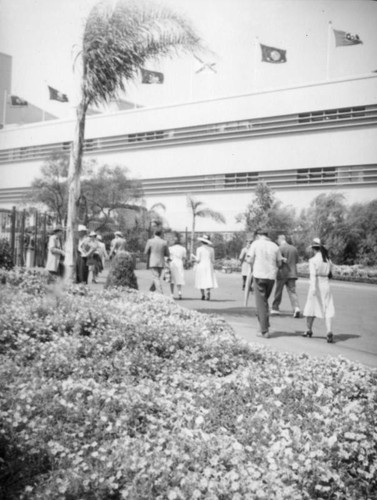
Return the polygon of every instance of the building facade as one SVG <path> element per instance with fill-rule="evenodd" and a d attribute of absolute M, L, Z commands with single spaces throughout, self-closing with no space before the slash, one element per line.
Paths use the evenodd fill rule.
<path fill-rule="evenodd" d="M 252 199 L 255 187 L 261 181 L 268 183 L 279 200 L 298 209 L 306 208 L 317 195 L 324 192 L 342 192 L 348 203 L 367 201 L 377 198 L 377 75 L 372 74 L 358 77 L 197 102 L 150 108 L 141 108 L 87 117 L 84 154 L 87 159 L 97 158 L 98 164 L 120 165 L 128 168 L 130 175 L 142 180 L 147 207 L 161 201 L 166 207 L 166 217 L 171 227 L 181 231 L 190 226 L 191 219 L 186 202 L 187 195 L 191 195 L 224 214 L 227 220 L 226 226 L 204 219 L 197 223 L 197 231 L 230 231 L 243 229 L 235 220 L 236 215 L 243 212 Z M 39 175 L 41 165 L 53 153 L 69 153 L 75 122 L 68 120 L 57 120 L 15 127 L 7 127 L 0 131 L 0 207 L 8 208 L 21 202 L 33 179 Z"/>

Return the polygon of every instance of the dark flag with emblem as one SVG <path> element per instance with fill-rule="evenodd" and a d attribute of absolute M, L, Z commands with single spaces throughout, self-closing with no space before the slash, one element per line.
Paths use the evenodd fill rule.
<path fill-rule="evenodd" d="M 286 56 L 286 50 L 260 44 L 261 49 L 262 53 L 262 61 L 270 63 L 278 64 L 279 63 L 284 63 L 287 61 Z"/>
<path fill-rule="evenodd" d="M 17 96 L 13 95 L 10 96 L 11 105 L 14 106 L 28 106 L 28 102 L 25 100 Z"/>
<path fill-rule="evenodd" d="M 143 68 L 141 68 L 142 83 L 145 84 L 162 84 L 164 81 L 164 74 L 160 72 L 148 70 Z"/>
<path fill-rule="evenodd" d="M 354 45 L 361 44 L 364 43 L 360 40 L 359 35 L 339 30 L 334 29 L 335 41 L 336 46 L 349 46 Z"/>
<path fill-rule="evenodd" d="M 50 100 L 55 100 L 61 102 L 68 102 L 68 98 L 67 95 L 49 86 L 48 85 Z"/>

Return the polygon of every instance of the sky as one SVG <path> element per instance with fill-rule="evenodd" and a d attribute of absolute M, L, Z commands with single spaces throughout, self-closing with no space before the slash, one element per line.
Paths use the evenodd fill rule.
<path fill-rule="evenodd" d="M 377 71 L 377 1 L 367 0 L 166 0 L 158 3 L 167 4 L 188 18 L 211 51 L 201 59 L 214 64 L 215 71 L 208 70 L 197 73 L 201 66 L 194 57 L 188 56 L 149 62 L 148 69 L 162 71 L 166 77 L 163 85 L 142 85 L 140 79 L 127 84 L 127 93 L 121 97 L 146 106 L 154 106 L 256 92 L 264 89 L 281 88 L 334 79 L 353 77 Z M 74 59 L 79 50 L 86 17 L 98 0 L 0 0 L 0 52 L 13 56 L 12 93 L 62 118 L 73 116 L 77 100 L 77 74 L 74 70 Z M 282 64 L 271 64 L 261 61 L 260 43 L 286 50 L 287 62 Z M 363 44 L 347 47 L 335 47 L 335 39 L 331 27 L 359 35 Z M 49 100 L 47 84 L 67 94 L 70 102 L 65 104 Z"/>

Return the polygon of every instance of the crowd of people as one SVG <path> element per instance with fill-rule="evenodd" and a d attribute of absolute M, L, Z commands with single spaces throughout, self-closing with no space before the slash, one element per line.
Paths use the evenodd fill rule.
<path fill-rule="evenodd" d="M 239 256 L 241 265 L 242 289 L 245 294 L 245 307 L 250 293 L 254 292 L 257 317 L 261 335 L 266 338 L 270 338 L 270 315 L 279 315 L 283 292 L 286 287 L 294 318 L 306 317 L 306 326 L 305 337 L 311 338 L 313 334 L 313 326 L 315 318 L 324 318 L 327 334 L 327 342 L 333 343 L 332 320 L 335 314 L 334 304 L 329 281 L 332 276 L 332 264 L 327 250 L 318 237 L 314 239 L 311 245 L 313 256 L 309 261 L 310 284 L 305 305 L 301 311 L 296 289 L 298 256 L 298 250 L 287 241 L 286 235 L 279 235 L 276 243 L 269 239 L 267 228 L 259 228 L 252 239 L 248 239 Z M 194 286 L 200 293 L 201 300 L 211 300 L 211 291 L 218 287 L 215 269 L 215 253 L 210 237 L 205 235 L 198 237 L 198 247 L 195 254 L 187 255 L 186 248 L 182 245 L 178 233 L 170 246 L 164 238 L 161 230 L 157 229 L 152 238 L 148 239 L 144 252 L 151 275 L 151 284 L 149 290 L 163 293 L 162 279 L 168 282 L 171 298 L 177 290 L 177 299 L 182 300 L 185 281 L 185 268 L 188 261 L 194 266 Z M 115 262 L 116 255 L 127 251 L 127 242 L 120 231 L 115 231 L 108 254 L 102 236 L 94 231 L 89 232 L 85 225 L 79 225 L 76 268 L 76 283 L 97 283 L 97 277 L 104 270 L 107 259 Z M 53 231 L 48 243 L 48 255 L 46 267 L 52 274 L 62 276 L 64 271 L 64 252 L 62 242 L 63 227 L 57 226 Z M 274 295 L 271 308 L 268 301 L 274 289 Z"/>

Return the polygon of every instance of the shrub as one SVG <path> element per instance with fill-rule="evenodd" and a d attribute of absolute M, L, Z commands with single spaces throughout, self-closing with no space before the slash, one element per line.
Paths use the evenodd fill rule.
<path fill-rule="evenodd" d="M 14 266 L 13 258 L 10 245 L 7 239 L 1 237 L 0 242 L 0 269 L 4 269 L 8 270 L 13 268 Z"/>
<path fill-rule="evenodd" d="M 81 292 L 81 288 L 73 286 L 67 290 L 45 287 L 39 294 L 29 293 L 22 281 L 7 282 L 6 294 L 2 294 L 0 305 L 0 424 L 0 497 L 9 500 L 109 500 L 113 499 L 152 500 L 230 499 L 235 500 L 301 500 L 374 499 L 377 492 L 377 372 L 339 358 L 321 359 L 279 353 L 238 340 L 226 322 L 220 318 L 182 309 L 171 300 L 158 294 L 145 295 L 129 288 Z"/>
<path fill-rule="evenodd" d="M 138 289 L 137 279 L 134 271 L 135 267 L 132 255 L 126 251 L 122 251 L 117 253 L 111 264 L 111 266 L 107 278 L 105 286 L 106 288 L 113 287 L 128 287 L 134 289 Z"/>

